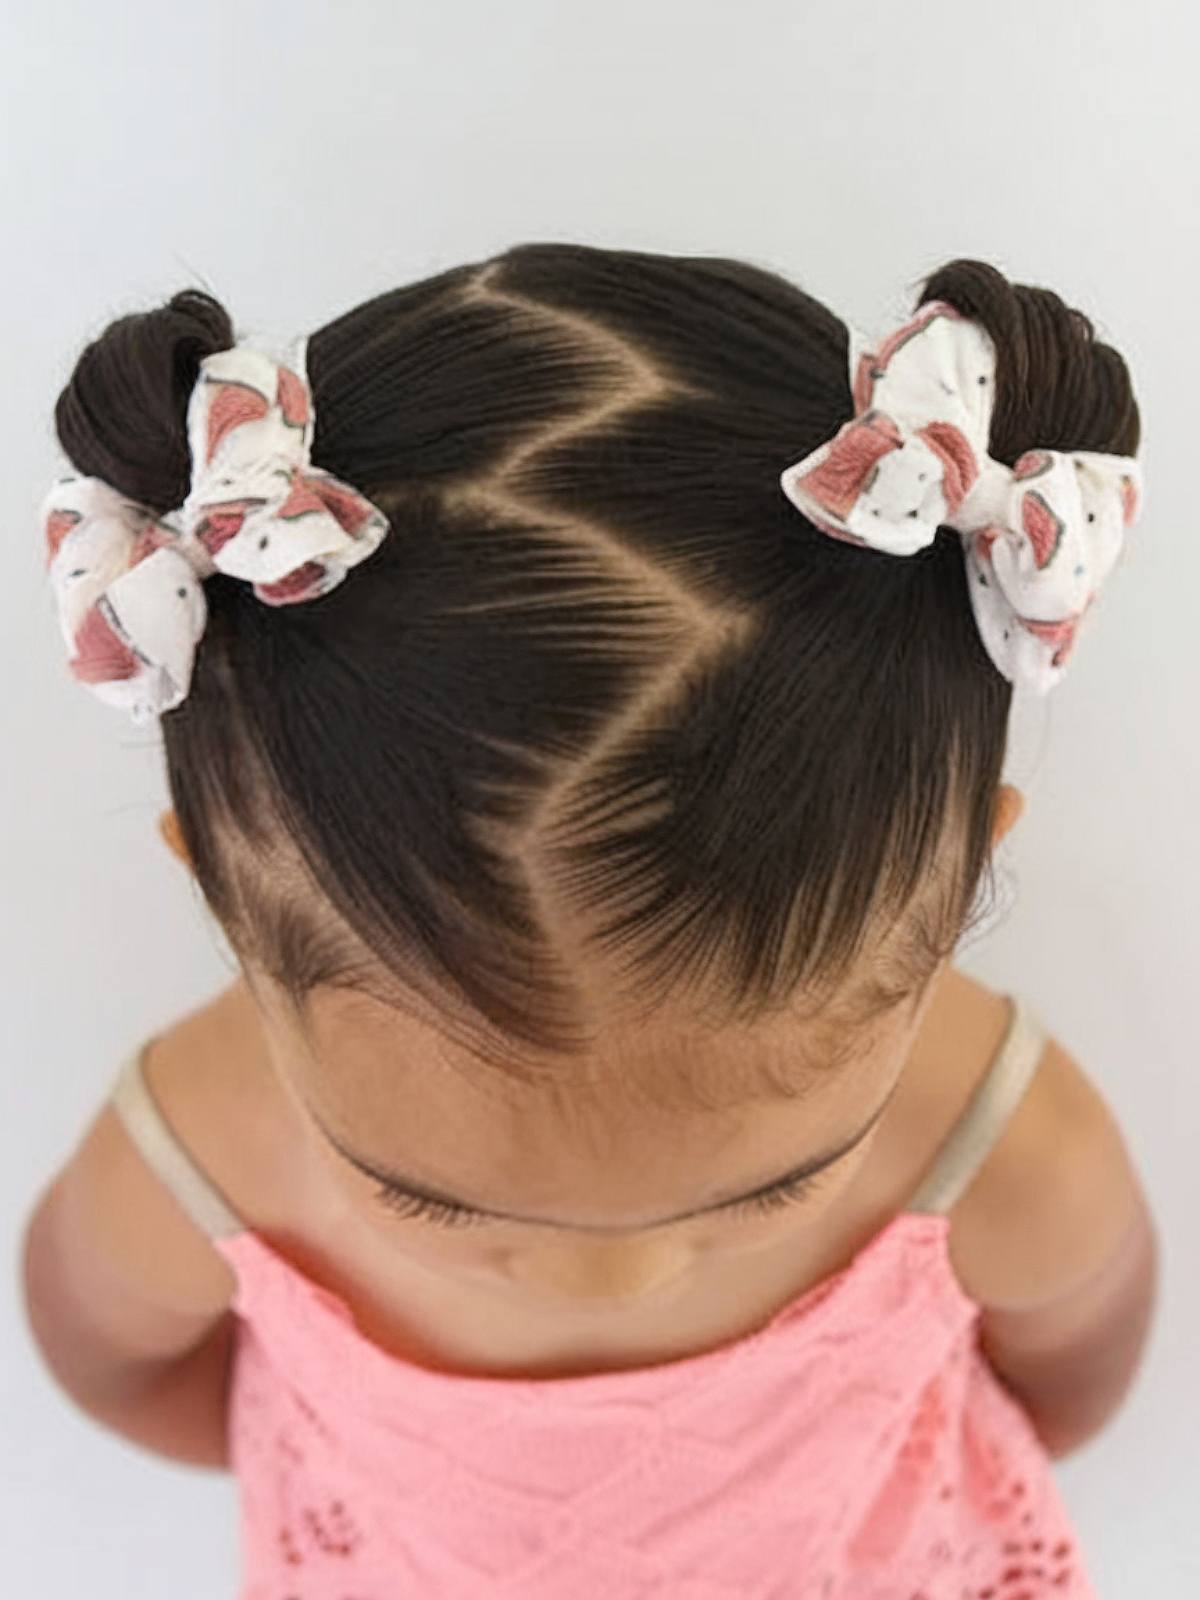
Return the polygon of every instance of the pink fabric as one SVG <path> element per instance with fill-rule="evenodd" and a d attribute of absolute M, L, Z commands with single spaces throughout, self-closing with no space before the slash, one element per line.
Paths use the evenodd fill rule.
<path fill-rule="evenodd" d="M 238 1342 L 230 1412 L 232 1462 L 242 1489 L 243 1600 L 914 1600 L 1096 1600 L 1046 1456 L 1025 1413 L 996 1379 L 977 1344 L 978 1309 L 957 1283 L 947 1249 L 947 1217 L 906 1211 L 876 1234 L 845 1269 L 804 1292 L 751 1335 L 693 1357 L 645 1368 L 536 1380 L 449 1375 L 400 1359 L 366 1339 L 343 1300 L 307 1278 L 251 1230 L 213 1240 L 237 1275 Z"/>

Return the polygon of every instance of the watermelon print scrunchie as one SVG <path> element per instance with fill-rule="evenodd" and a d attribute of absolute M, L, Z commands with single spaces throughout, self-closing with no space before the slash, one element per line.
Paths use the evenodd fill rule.
<path fill-rule="evenodd" d="M 189 691 L 195 652 L 208 618 L 202 582 L 217 571 L 248 582 L 261 602 L 274 606 L 306 602 L 327 593 L 377 549 L 390 525 L 382 512 L 350 486 L 311 464 L 313 409 L 299 341 L 296 370 L 245 344 L 204 357 L 188 404 L 187 427 L 193 472 L 188 497 L 178 510 L 162 516 L 120 494 L 101 478 L 66 475 L 57 478 L 41 506 L 48 566 L 72 673 L 101 699 L 128 712 L 141 724 L 181 703 Z"/>
<path fill-rule="evenodd" d="M 1010 469 L 987 455 L 995 393 L 995 346 L 986 331 L 947 302 L 933 300 L 876 346 L 850 329 L 850 376 L 855 415 L 833 438 L 784 470 L 779 481 L 786 496 L 817 529 L 841 540 L 906 557 L 932 542 L 940 525 L 961 533 L 973 612 L 984 646 L 997 669 L 1015 685 L 1044 696 L 1061 680 L 1083 617 L 1116 564 L 1143 497 L 1143 476 L 1136 458 L 1099 452 L 1030 449 Z"/>

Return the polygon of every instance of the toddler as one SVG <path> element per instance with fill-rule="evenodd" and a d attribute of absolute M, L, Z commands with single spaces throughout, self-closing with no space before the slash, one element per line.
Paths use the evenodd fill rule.
<path fill-rule="evenodd" d="M 223 305 L 199 289 L 113 323 L 80 357 L 55 413 L 69 463 L 44 505 L 49 568 L 73 675 L 107 703 L 161 728 L 172 803 L 162 827 L 237 954 L 236 982 L 131 1050 L 90 1128 L 33 1210 L 24 1241 L 28 1313 L 48 1365 L 81 1407 L 150 1449 L 238 1474 L 245 1600 L 1072 1600 L 1095 1596 L 1051 1464 L 1102 1428 L 1138 1371 L 1154 1298 L 1157 1243 L 1140 1182 L 1104 1099 L 1023 996 L 997 993 L 952 966 L 1023 797 L 1001 779 L 1012 694 L 1053 690 L 1140 508 L 1139 417 L 1125 364 L 1080 312 L 971 258 L 933 272 L 904 325 L 872 341 L 783 277 L 738 261 L 533 242 L 376 297 L 275 354 L 238 335 Z"/>

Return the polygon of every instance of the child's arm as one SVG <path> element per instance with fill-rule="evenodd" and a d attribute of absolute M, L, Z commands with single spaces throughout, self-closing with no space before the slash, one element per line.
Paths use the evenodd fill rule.
<path fill-rule="evenodd" d="M 983 1350 L 1002 1381 L 1024 1406 L 1050 1454 L 1060 1458 L 1098 1433 L 1125 1399 L 1140 1366 L 1155 1307 L 1158 1263 L 1156 1232 L 1139 1179 L 1117 1125 L 1100 1094 L 1061 1044 L 1051 1039 L 1017 1111 L 978 1175 L 952 1212 L 951 1253 L 962 1284 L 983 1306 L 980 1332 Z"/>
<path fill-rule="evenodd" d="M 235 1317 L 229 1307 L 234 1285 L 232 1270 L 143 1161 L 110 1104 L 103 1106 L 63 1170 L 43 1193 L 26 1225 L 22 1262 L 28 1321 L 47 1367 L 62 1388 L 93 1418 L 149 1449 L 197 1465 L 227 1468 L 226 1406 Z"/>

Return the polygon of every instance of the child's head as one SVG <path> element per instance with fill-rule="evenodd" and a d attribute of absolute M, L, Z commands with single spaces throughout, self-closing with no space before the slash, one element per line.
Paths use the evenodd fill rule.
<path fill-rule="evenodd" d="M 307 1106 L 355 1152 L 498 1211 L 630 1229 L 736 1191 L 848 1142 L 888 1098 L 938 972 L 980 912 L 994 845 L 1020 799 L 1000 782 L 1012 688 L 985 654 L 968 602 L 961 537 L 950 528 L 908 559 L 826 538 L 780 494 L 780 472 L 851 416 L 846 325 L 785 279 L 747 264 L 549 243 L 526 245 L 377 297 L 308 336 L 305 367 L 316 416 L 312 463 L 351 484 L 389 517 L 391 530 L 371 559 L 319 601 L 272 608 L 220 572 L 205 584 L 209 615 L 187 699 L 162 720 L 171 792 L 187 857 L 253 983 L 278 1067 Z M 156 312 L 121 319 L 84 353 L 56 411 L 60 437 L 75 466 L 161 514 L 182 504 L 190 482 L 185 410 L 200 358 L 235 343 L 229 316 L 212 298 L 188 290 Z M 955 261 L 930 277 L 916 303 L 943 298 L 987 329 L 998 351 L 990 455 L 1009 466 L 1030 447 L 1134 453 L 1139 421 L 1125 366 L 1079 312 L 976 261 Z M 849 1180 L 865 1144 L 814 1188 L 815 1207 Z M 728 1242 L 737 1223 L 714 1212 L 679 1225 Z M 371 1184 L 333 1157 L 367 1214 Z"/>

